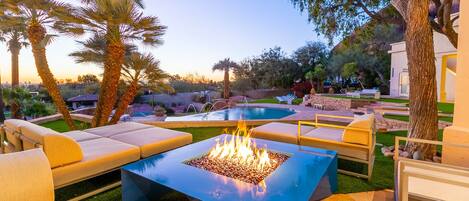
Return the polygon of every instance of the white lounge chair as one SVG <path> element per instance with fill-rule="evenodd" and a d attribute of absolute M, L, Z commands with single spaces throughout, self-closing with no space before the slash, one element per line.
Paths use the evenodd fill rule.
<path fill-rule="evenodd" d="M 290 105 L 294 102 L 293 101 L 296 97 L 294 95 L 288 94 L 290 95 L 282 96 L 277 96 L 276 98 L 280 103 L 285 102 Z"/>

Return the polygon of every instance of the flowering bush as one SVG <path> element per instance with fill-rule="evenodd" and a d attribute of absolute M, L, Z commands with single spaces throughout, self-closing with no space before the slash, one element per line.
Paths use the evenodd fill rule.
<path fill-rule="evenodd" d="M 293 87 L 291 89 L 296 97 L 301 98 L 302 98 L 306 95 L 304 94 L 309 94 L 312 88 L 312 87 L 311 83 L 307 82 L 302 82 L 298 83 L 294 83 Z"/>

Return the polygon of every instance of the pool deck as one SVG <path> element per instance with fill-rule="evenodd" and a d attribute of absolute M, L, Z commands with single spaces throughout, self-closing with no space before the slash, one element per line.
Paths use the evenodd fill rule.
<path fill-rule="evenodd" d="M 330 111 L 315 109 L 311 107 L 307 107 L 298 105 L 274 104 L 262 103 L 257 103 L 255 104 L 238 104 L 238 106 L 257 107 L 265 107 L 276 108 L 293 109 L 296 113 L 285 117 L 280 119 L 273 119 L 251 120 L 245 120 L 248 126 L 254 126 L 261 125 L 272 122 L 276 122 L 295 123 L 298 121 L 310 121 L 314 120 L 316 114 L 322 114 L 342 116 L 353 116 L 353 111 Z M 169 128 L 201 127 L 232 127 L 237 126 L 238 120 L 213 120 L 191 121 L 174 121 L 168 122 L 160 120 L 156 120 L 153 118 L 140 118 L 137 120 L 133 120 L 138 122 L 160 127 Z M 327 118 L 321 118 L 322 121 L 339 122 L 349 122 L 348 120 Z"/>

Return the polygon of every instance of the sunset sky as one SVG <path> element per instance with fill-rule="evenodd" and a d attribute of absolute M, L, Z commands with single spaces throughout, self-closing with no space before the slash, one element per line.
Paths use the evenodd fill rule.
<path fill-rule="evenodd" d="M 309 41 L 323 40 L 313 30 L 313 26 L 308 23 L 306 14 L 299 13 L 288 0 L 157 0 L 146 0 L 144 14 L 158 16 L 162 24 L 169 27 L 164 37 L 164 44 L 158 48 L 140 47 L 140 51 L 153 53 L 155 57 L 160 60 L 162 69 L 172 74 L 180 74 L 197 73 L 218 81 L 223 77 L 220 72 L 212 73 L 211 66 L 219 60 L 229 57 L 236 61 L 259 54 L 265 49 L 276 46 L 281 46 L 289 55 L 297 48 Z M 75 79 L 78 75 L 90 73 L 99 75 L 101 71 L 97 66 L 90 64 L 76 64 L 68 54 L 81 48 L 74 40 L 84 40 L 86 37 L 72 38 L 65 36 L 59 36 L 47 49 L 47 54 L 50 67 L 57 79 L 64 79 L 68 78 Z M 20 81 L 39 82 L 30 47 L 20 51 Z M 2 82 L 10 82 L 10 55 L 4 43 L 0 43 L 0 63 Z M 67 2 L 77 2 L 71 0 Z"/>

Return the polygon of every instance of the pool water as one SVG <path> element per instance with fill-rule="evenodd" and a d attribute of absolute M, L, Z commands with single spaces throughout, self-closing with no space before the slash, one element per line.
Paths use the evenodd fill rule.
<path fill-rule="evenodd" d="M 153 114 L 153 112 L 135 112 L 130 115 L 133 117 L 145 117 Z"/>
<path fill-rule="evenodd" d="M 179 117 L 169 117 L 164 121 L 190 121 L 213 120 L 241 120 L 241 119 L 245 120 L 268 119 L 280 119 L 290 115 L 295 114 L 295 111 L 290 109 L 280 108 L 256 107 L 236 107 L 232 108 L 221 110 L 211 112 L 185 116 Z"/>

